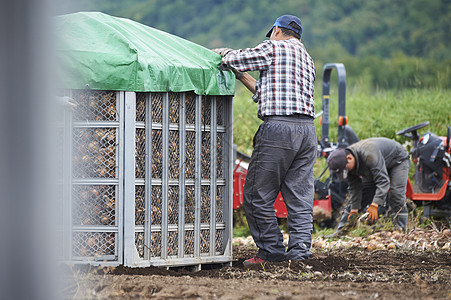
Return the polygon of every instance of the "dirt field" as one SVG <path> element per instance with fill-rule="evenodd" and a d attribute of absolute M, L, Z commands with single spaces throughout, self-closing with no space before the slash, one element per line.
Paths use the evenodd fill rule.
<path fill-rule="evenodd" d="M 71 269 L 69 282 L 65 287 L 66 298 L 73 299 L 398 299 L 451 299 L 451 252 L 447 250 L 432 250 L 416 249 L 370 250 L 357 247 L 330 249 L 313 248 L 314 255 L 311 259 L 300 262 L 267 263 L 249 268 L 244 267 L 242 262 L 256 253 L 255 245 L 235 245 L 233 251 L 234 260 L 231 266 L 203 266 L 203 270 L 195 273 L 187 268 L 149 268 L 131 269 L 122 267 L 114 268 L 96 268 L 89 271 L 81 267 Z"/>

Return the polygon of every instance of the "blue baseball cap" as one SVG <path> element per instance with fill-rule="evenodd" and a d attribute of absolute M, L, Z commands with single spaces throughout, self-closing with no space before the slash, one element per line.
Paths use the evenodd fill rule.
<path fill-rule="evenodd" d="M 266 36 L 266 37 L 270 37 L 272 31 L 275 26 L 281 27 L 289 29 L 293 31 L 301 36 L 303 30 L 302 26 L 301 21 L 298 17 L 291 15 L 284 15 L 278 18 L 277 18 L 274 24 L 268 32 Z M 290 22 L 294 22 L 300 27 L 300 31 L 290 26 Z"/>

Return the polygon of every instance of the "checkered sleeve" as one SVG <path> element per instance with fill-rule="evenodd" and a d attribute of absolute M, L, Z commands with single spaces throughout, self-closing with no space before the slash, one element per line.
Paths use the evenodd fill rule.
<path fill-rule="evenodd" d="M 223 63 L 224 63 L 240 71 L 259 71 L 260 75 L 255 87 L 256 89 L 252 99 L 259 104 L 257 115 L 261 118 L 265 116 L 302 114 L 314 117 L 314 92 L 315 70 L 314 64 L 312 59 L 301 42 L 295 38 L 291 38 L 286 40 L 274 40 L 265 41 L 254 48 L 249 48 L 245 50 L 232 50 L 223 57 Z"/>
<path fill-rule="evenodd" d="M 224 63 L 242 72 L 251 71 L 260 71 L 267 70 L 271 64 L 273 59 L 274 47 L 270 40 L 268 40 L 263 42 L 254 48 L 249 48 L 245 50 L 233 50 L 226 54 L 223 58 L 223 63 Z"/>

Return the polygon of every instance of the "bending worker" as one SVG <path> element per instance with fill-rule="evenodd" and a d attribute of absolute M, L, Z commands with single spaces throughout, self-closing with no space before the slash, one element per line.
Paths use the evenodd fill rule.
<path fill-rule="evenodd" d="M 259 250 L 256 256 L 245 261 L 245 265 L 259 264 L 264 261 L 300 260 L 310 258 L 311 236 L 313 228 L 313 220 L 312 213 L 314 193 L 313 165 L 316 158 L 317 137 L 314 122 L 314 90 L 315 70 L 314 63 L 301 41 L 302 27 L 300 18 L 289 15 L 279 17 L 266 35 L 270 40 L 264 41 L 255 47 L 244 50 L 216 49 L 223 57 L 222 62 L 240 72 L 251 71 L 260 71 L 260 76 L 258 80 L 246 73 L 237 73 L 237 78 L 254 94 L 253 99 L 258 105 L 258 117 L 263 121 L 254 137 L 253 144 L 254 148 L 247 173 L 244 189 L 244 208 L 250 231 Z M 277 222 L 274 205 L 280 190 L 287 208 L 287 219 L 289 234 L 288 250 L 283 243 L 283 237 Z"/>
<path fill-rule="evenodd" d="M 330 171 L 335 173 L 340 180 L 347 180 L 349 187 L 349 201 L 344 211 L 335 234 L 333 235 L 340 235 L 345 224 L 355 215 L 367 207 L 368 216 L 368 220 L 373 223 L 378 220 L 378 209 L 387 204 L 393 217 L 394 229 L 406 231 L 408 217 L 408 213 L 406 205 L 406 186 L 410 165 L 409 154 L 400 144 L 390 139 L 382 138 L 369 138 L 353 144 L 345 149 L 338 149 L 332 152 L 328 158 L 328 166 Z"/>

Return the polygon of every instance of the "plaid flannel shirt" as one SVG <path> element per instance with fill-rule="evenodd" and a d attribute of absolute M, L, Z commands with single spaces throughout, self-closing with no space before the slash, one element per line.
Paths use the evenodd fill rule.
<path fill-rule="evenodd" d="M 260 77 L 256 84 L 256 92 L 253 97 L 253 100 L 258 103 L 258 117 L 262 119 L 265 116 L 303 114 L 314 117 L 314 91 L 315 69 L 314 63 L 301 41 L 292 37 L 291 39 L 275 41 L 267 40 L 263 42 L 254 48 L 249 48 L 245 50 L 234 50 L 229 52 L 224 56 L 222 62 L 242 72 L 249 71 L 260 71 Z"/>

